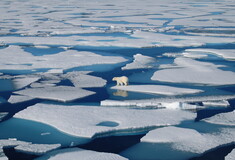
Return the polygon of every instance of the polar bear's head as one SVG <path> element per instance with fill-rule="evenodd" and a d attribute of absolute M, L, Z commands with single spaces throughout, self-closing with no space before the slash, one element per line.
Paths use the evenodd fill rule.
<path fill-rule="evenodd" d="M 111 80 L 114 81 L 115 81 L 119 78 L 117 77 L 115 77 Z"/>

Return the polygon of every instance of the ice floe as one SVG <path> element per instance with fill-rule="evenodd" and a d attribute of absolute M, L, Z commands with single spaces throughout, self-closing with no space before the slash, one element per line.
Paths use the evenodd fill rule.
<path fill-rule="evenodd" d="M 38 77 L 24 77 L 22 78 L 17 78 L 12 80 L 12 82 L 14 86 L 15 90 L 18 90 L 23 88 L 29 85 L 34 82 L 38 81 L 40 78 Z"/>
<path fill-rule="evenodd" d="M 99 77 L 89 75 L 85 74 L 90 72 L 70 72 L 64 75 L 63 76 L 63 77 L 68 79 L 72 82 L 75 87 L 87 88 L 94 87 L 102 87 L 107 84 L 106 83 L 107 81 Z"/>
<path fill-rule="evenodd" d="M 131 100 L 121 100 L 123 101 L 117 100 L 111 100 L 109 99 L 101 101 L 101 106 L 129 106 L 146 107 L 157 107 L 163 103 L 167 103 L 184 102 L 196 102 L 211 101 L 229 99 L 234 99 L 235 97 L 235 95 L 219 95 L 215 96 L 203 96 L 185 97 L 178 98 L 176 97 L 158 98 L 151 99 L 147 99 L 139 100 L 141 99 Z"/>
<path fill-rule="evenodd" d="M 91 95 L 95 94 L 95 92 L 90 91 L 82 89 L 77 87 L 63 86 L 57 86 L 55 87 L 34 88 L 29 88 L 22 90 L 14 92 L 15 93 L 21 95 L 23 95 L 35 98 L 53 100 L 65 102 L 72 101 L 81 98 Z"/>
<path fill-rule="evenodd" d="M 155 61 L 156 63 L 156 59 L 148 56 L 145 56 L 141 54 L 137 54 L 133 56 L 134 60 L 133 62 L 126 65 L 127 66 L 122 67 L 122 70 L 137 69 L 143 69 L 155 67 L 154 66 Z"/>
<path fill-rule="evenodd" d="M 59 105 L 41 104 L 37 104 L 20 112 L 15 115 L 16 118 L 21 118 L 36 121 L 50 125 L 66 133 L 77 136 L 86 137 L 100 136 L 116 134 L 124 132 L 128 132 L 129 129 L 133 132 L 137 132 L 147 130 L 152 127 L 178 124 L 182 121 L 195 118 L 195 114 L 187 111 L 177 110 L 168 110 L 164 109 L 150 110 L 142 110 L 136 109 L 104 107 L 80 106 L 65 106 Z M 102 125 L 97 125 L 102 123 L 100 122 L 108 122 L 106 121 L 116 123 L 119 125 L 112 126 Z"/>
<path fill-rule="evenodd" d="M 21 152 L 29 154 L 40 155 L 42 155 L 50 151 L 60 148 L 62 146 L 59 144 L 27 144 L 23 145 L 19 145 L 14 148 L 17 152 Z"/>
<path fill-rule="evenodd" d="M 8 98 L 8 102 L 13 104 L 29 101 L 35 99 L 33 98 L 28 96 L 18 95 L 11 95 L 9 99 Z"/>
<path fill-rule="evenodd" d="M 174 95 L 189 94 L 193 94 L 203 92 L 203 90 L 196 89 L 182 88 L 168 86 L 158 85 L 130 85 L 126 86 L 115 86 L 110 88 L 113 89 L 129 91 L 137 92 L 150 93 L 166 95 Z"/>
<path fill-rule="evenodd" d="M 230 60 L 235 60 L 235 50 L 233 49 L 206 49 L 198 48 L 196 49 L 187 49 L 186 52 L 188 51 L 189 52 L 198 52 L 210 54 L 214 54 L 222 57 L 225 59 Z"/>
<path fill-rule="evenodd" d="M 69 149 L 64 149 L 53 151 L 52 152 L 47 154 L 44 156 L 35 159 L 38 160 L 47 160 L 45 159 L 52 160 L 88 160 L 127 160 L 127 158 L 122 157 L 116 154 L 110 153 L 99 152 L 87 150 L 82 149 L 78 148 L 73 148 Z"/>
<path fill-rule="evenodd" d="M 133 146 L 121 153 L 121 155 L 131 159 L 162 159 L 166 160 L 175 159 L 179 160 L 183 159 L 187 159 L 198 156 L 202 154 L 211 149 L 215 148 L 219 146 L 228 144 L 233 142 L 235 132 L 234 128 L 221 128 L 218 132 L 212 133 L 201 133 L 193 129 L 182 128 L 178 127 L 170 126 L 169 127 L 159 128 L 151 131 L 145 136 L 141 139 L 141 143 L 137 144 L 138 145 Z M 168 153 L 171 152 L 171 154 Z"/>
<path fill-rule="evenodd" d="M 213 101 L 205 101 L 201 103 L 205 106 L 207 106 L 214 107 L 212 106 L 219 107 L 226 107 L 230 106 L 229 102 L 226 100 L 217 100 Z"/>
<path fill-rule="evenodd" d="M 3 139 L 1 140 L 0 141 L 0 149 L 2 149 L 4 147 L 12 147 L 16 149 L 14 150 L 18 150 L 17 151 L 26 153 L 36 155 L 41 155 L 53 150 L 56 149 L 60 148 L 61 145 L 59 144 L 33 144 L 30 142 L 18 141 L 20 140 L 14 139 Z"/>
<path fill-rule="evenodd" d="M 235 158 L 235 150 L 234 148 L 231 152 L 231 153 L 228 154 L 225 158 L 225 160 L 234 160 Z"/>
<path fill-rule="evenodd" d="M 235 126 L 235 111 L 230 112 L 217 114 L 212 117 L 204 119 L 204 121 L 215 124 L 226 125 L 231 126 Z"/>
<path fill-rule="evenodd" d="M 220 69 L 215 65 L 211 63 L 198 61 L 188 58 L 183 58 L 179 57 L 181 58 L 177 58 L 173 61 L 177 68 L 165 69 L 159 70 L 155 72 L 151 79 L 154 80 L 169 82 L 180 83 L 194 83 L 198 84 L 217 85 L 224 85 L 235 84 L 235 73 L 231 71 L 225 71 Z"/>

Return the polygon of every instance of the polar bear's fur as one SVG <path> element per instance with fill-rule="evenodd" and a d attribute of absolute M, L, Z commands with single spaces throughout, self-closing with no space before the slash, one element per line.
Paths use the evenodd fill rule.
<path fill-rule="evenodd" d="M 123 85 L 127 86 L 128 84 L 128 77 L 124 76 L 120 76 L 122 77 L 114 77 L 112 80 L 117 82 L 117 86 L 122 85 Z"/>

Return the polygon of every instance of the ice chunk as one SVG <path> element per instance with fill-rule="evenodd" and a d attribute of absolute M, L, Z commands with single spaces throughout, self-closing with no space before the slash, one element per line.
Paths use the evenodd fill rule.
<path fill-rule="evenodd" d="M 14 117 L 26 119 L 36 121 L 47 124 L 53 126 L 61 131 L 72 135 L 84 137 L 103 136 L 111 134 L 116 134 L 129 131 L 136 132 L 146 130 L 149 128 L 158 126 L 173 125 L 177 124 L 184 120 L 193 119 L 195 118 L 195 114 L 187 111 L 177 110 L 155 109 L 157 110 L 144 110 L 123 108 L 109 107 L 75 106 L 52 105 L 48 104 L 36 104 L 16 114 Z M 115 123 L 113 127 L 101 125 L 103 126 L 97 125 L 107 121 Z"/>
<path fill-rule="evenodd" d="M 213 101 L 205 101 L 201 103 L 205 106 L 206 106 L 215 107 L 213 106 L 218 107 L 226 107 L 230 106 L 229 102 L 226 100 L 217 100 Z"/>
<path fill-rule="evenodd" d="M 215 65 L 211 63 L 204 62 L 200 62 L 192 59 L 186 58 L 176 58 L 174 61 L 175 65 L 176 65 L 180 68 L 164 69 L 155 72 L 151 79 L 154 80 L 169 82 L 180 83 L 194 83 L 198 84 L 217 85 L 222 85 L 235 84 L 235 73 L 231 71 L 224 71 L 220 69 Z"/>
<path fill-rule="evenodd" d="M 228 154 L 225 158 L 225 160 L 234 160 L 235 158 L 235 150 L 234 148 L 231 152 L 231 153 Z"/>
<path fill-rule="evenodd" d="M 29 142 L 19 141 L 16 139 L 1 139 L 0 142 L 0 149 L 3 147 L 14 147 L 20 145 L 26 145 L 31 144 Z"/>
<path fill-rule="evenodd" d="M 141 54 L 137 54 L 133 56 L 134 60 L 132 63 L 125 65 L 127 66 L 122 67 L 122 70 L 135 69 L 141 69 L 150 68 L 154 67 L 154 63 L 156 62 L 156 59 L 148 56 L 145 56 Z"/>
<path fill-rule="evenodd" d="M 215 124 L 227 125 L 231 126 L 235 126 L 235 111 L 231 111 L 233 112 L 223 113 L 217 114 L 214 116 L 209 118 L 203 119 L 204 121 Z"/>
<path fill-rule="evenodd" d="M 55 100 L 64 102 L 71 101 L 88 96 L 96 93 L 94 92 L 82 89 L 77 87 L 63 86 L 57 86 L 55 87 L 37 88 L 30 88 L 14 92 L 14 93 L 31 97 L 36 98 L 42 99 Z"/>
<path fill-rule="evenodd" d="M 181 88 L 168 86 L 158 85 L 130 85 L 126 86 L 115 86 L 111 88 L 114 89 L 129 91 L 137 92 L 150 93 L 166 95 L 174 95 L 189 94 L 193 94 L 203 92 L 202 90 L 195 89 Z"/>
<path fill-rule="evenodd" d="M 18 152 L 29 153 L 27 154 L 41 155 L 53 150 L 60 148 L 62 146 L 59 144 L 27 144 L 23 145 L 19 145 L 15 147 L 15 150 Z"/>
<path fill-rule="evenodd" d="M 42 157 L 35 159 L 38 160 L 42 160 L 46 159 L 51 160 L 127 160 L 127 159 L 116 154 L 110 153 L 99 152 L 87 150 L 82 149 L 78 148 L 71 148 L 69 149 L 64 149 L 53 151 Z"/>
<path fill-rule="evenodd" d="M 27 101 L 33 100 L 34 98 L 28 96 L 16 95 L 11 95 L 11 96 L 8 100 L 8 102 L 13 104 L 18 103 L 24 102 Z"/>
<path fill-rule="evenodd" d="M 70 72 L 63 76 L 63 77 L 68 79 L 72 82 L 75 87 L 87 88 L 94 87 L 102 87 L 107 84 L 106 83 L 107 81 L 99 77 L 88 75 L 84 73 L 86 72 Z"/>
<path fill-rule="evenodd" d="M 139 99 L 133 100 L 125 100 L 121 101 L 117 100 L 105 100 L 101 101 L 101 106 L 136 106 L 143 107 L 150 106 L 155 107 L 159 105 L 161 103 L 167 103 L 184 102 L 197 102 L 210 101 L 219 100 L 230 99 L 234 99 L 235 97 L 235 95 L 218 95 L 214 96 L 199 96 L 187 97 L 175 98 L 173 97 L 148 99 L 140 100 Z"/>
<path fill-rule="evenodd" d="M 17 78 L 13 80 L 12 80 L 15 90 L 18 90 L 23 88 L 29 85 L 34 82 L 38 81 L 40 78 L 38 77 L 27 77 L 23 78 Z"/>

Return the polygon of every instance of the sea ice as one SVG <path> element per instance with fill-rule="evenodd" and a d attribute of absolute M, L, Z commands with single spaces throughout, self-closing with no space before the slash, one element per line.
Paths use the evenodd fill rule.
<path fill-rule="evenodd" d="M 71 101 L 88 96 L 96 93 L 94 92 L 82 89 L 77 87 L 63 86 L 55 86 L 57 87 L 53 87 L 35 88 L 30 88 L 14 92 L 16 94 L 23 95 L 35 98 L 53 100 L 65 102 Z"/>
<path fill-rule="evenodd" d="M 31 154 L 38 155 L 42 155 L 53 150 L 60 148 L 62 146 L 59 144 L 27 144 L 23 145 L 19 145 L 14 148 L 17 152 L 21 152 Z"/>
<path fill-rule="evenodd" d="M 148 56 L 144 56 L 144 55 L 137 53 L 139 54 L 137 54 L 133 56 L 134 60 L 133 62 L 126 65 L 127 66 L 122 67 L 122 70 L 137 69 L 143 69 L 155 67 L 154 66 L 155 61 L 156 63 L 156 59 Z"/>
<path fill-rule="evenodd" d="M 94 76 L 90 75 L 87 75 L 86 72 L 70 72 L 64 75 L 63 76 L 63 77 L 68 79 L 72 82 L 75 87 L 87 88 L 94 87 L 102 87 L 107 84 L 106 83 L 107 81 L 99 77 Z"/>
<path fill-rule="evenodd" d="M 8 112 L 0 112 L 0 123 L 2 119 L 8 115 Z"/>
<path fill-rule="evenodd" d="M 213 106 L 218 107 L 226 107 L 230 106 L 229 102 L 226 100 L 216 100 L 212 101 L 205 101 L 201 103 L 205 106 L 206 106 L 215 107 Z"/>
<path fill-rule="evenodd" d="M 201 133 L 193 129 L 182 128 L 171 126 L 168 127 L 160 128 L 151 131 L 145 136 L 141 139 L 141 143 L 135 145 L 122 152 L 121 155 L 131 159 L 153 159 L 151 160 L 159 159 L 166 160 L 177 159 L 175 160 L 188 159 L 201 155 L 207 151 L 222 145 L 232 143 L 235 135 L 234 128 L 221 128 L 218 132 L 210 133 Z M 171 152 L 171 154 L 168 153 Z"/>
<path fill-rule="evenodd" d="M 183 97 L 179 98 L 173 97 L 160 98 L 148 99 L 138 100 L 140 99 L 132 100 L 122 100 L 124 101 L 116 100 L 109 100 L 109 99 L 101 101 L 101 106 L 132 106 L 145 107 L 150 106 L 155 107 L 162 103 L 167 103 L 184 102 L 197 102 L 210 101 L 219 100 L 230 99 L 234 99 L 235 97 L 235 95 L 215 95 L 217 96 L 211 95 L 213 96 L 201 96 Z"/>
<path fill-rule="evenodd" d="M 38 81 L 40 78 L 38 77 L 24 77 L 22 78 L 17 78 L 12 80 L 12 82 L 14 86 L 15 90 L 18 90 L 23 88 L 29 85 L 34 82 Z"/>
<path fill-rule="evenodd" d="M 169 82 L 180 83 L 194 83 L 198 84 L 217 85 L 224 85 L 235 84 L 235 73 L 231 71 L 225 71 L 220 69 L 215 65 L 211 63 L 206 62 L 202 62 L 187 58 L 183 58 L 179 57 L 181 58 L 175 58 L 174 63 L 178 68 L 165 69 L 159 70 L 155 72 L 151 79 L 154 80 Z"/>
<path fill-rule="evenodd" d="M 199 48 L 195 49 L 187 49 L 186 52 L 188 51 L 189 52 L 199 52 L 213 54 L 223 57 L 224 59 L 231 60 L 235 60 L 235 50 L 233 49 L 206 49 Z"/>
<path fill-rule="evenodd" d="M 111 107 L 87 106 L 65 106 L 61 105 L 41 104 L 37 104 L 17 113 L 14 117 L 19 118 L 36 121 L 50 125 L 58 129 L 63 132 L 76 136 L 86 137 L 90 138 L 96 136 L 114 135 L 131 130 L 131 132 L 136 132 L 148 130 L 150 128 L 159 126 L 174 125 L 178 124 L 182 121 L 195 118 L 195 114 L 188 111 L 176 110 L 159 109 L 149 110 L 144 110 L 123 108 Z M 116 125 L 111 127 L 106 125 L 99 125 L 106 121 L 115 123 Z"/>
<path fill-rule="evenodd" d="M 235 158 L 235 150 L 234 148 L 231 152 L 231 153 L 228 154 L 225 158 L 225 160 L 234 160 Z"/>
<path fill-rule="evenodd" d="M 74 160 L 127 160 L 127 159 L 116 154 L 111 153 L 99 152 L 87 150 L 82 149 L 78 148 L 72 148 L 68 149 L 64 149 L 53 151 L 49 153 L 44 156 L 35 159 L 38 160 Z"/>
<path fill-rule="evenodd" d="M 158 85 L 130 85 L 126 86 L 115 86 L 110 89 L 115 89 L 129 91 L 137 92 L 150 93 L 166 95 L 174 95 L 189 94 L 193 94 L 203 92 L 202 90 L 195 89 L 181 88 L 168 86 Z"/>
<path fill-rule="evenodd" d="M 235 111 L 230 112 L 217 114 L 209 118 L 203 119 L 203 121 L 204 121 L 215 124 L 226 125 L 231 126 L 235 126 Z"/>
<path fill-rule="evenodd" d="M 23 102 L 33 100 L 34 98 L 28 96 L 18 95 L 11 95 L 9 99 L 8 98 L 8 102 L 14 104 Z"/>

